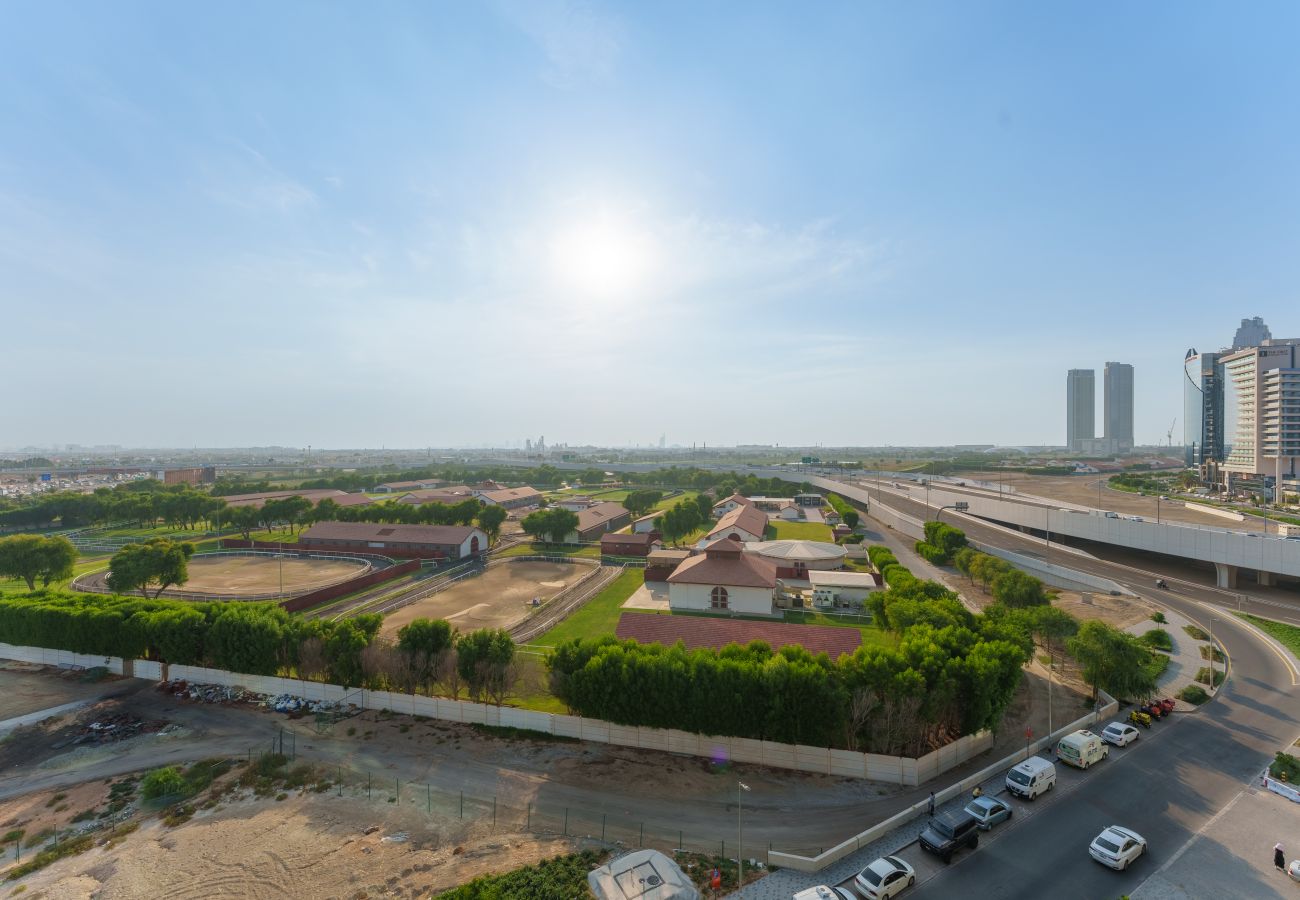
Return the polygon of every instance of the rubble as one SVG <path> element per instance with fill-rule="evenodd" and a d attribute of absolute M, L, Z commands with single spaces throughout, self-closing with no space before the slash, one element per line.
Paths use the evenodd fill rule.
<path fill-rule="evenodd" d="M 80 734 L 71 742 L 75 744 L 93 743 L 100 744 L 120 741 L 145 733 L 160 732 L 166 728 L 167 723 L 160 721 L 147 722 L 125 713 L 120 713 L 107 716 L 86 725 Z"/>
<path fill-rule="evenodd" d="M 334 713 L 347 716 L 357 714 L 361 710 L 353 704 L 336 701 L 321 701 L 309 700 L 290 694 L 271 696 L 237 687 L 194 683 L 183 680 L 159 682 L 158 691 L 171 694 L 178 699 L 207 703 L 248 704 L 270 709 L 293 716 L 318 713 Z"/>

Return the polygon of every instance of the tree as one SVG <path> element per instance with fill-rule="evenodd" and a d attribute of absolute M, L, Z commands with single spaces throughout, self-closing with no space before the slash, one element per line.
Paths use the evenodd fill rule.
<path fill-rule="evenodd" d="M 111 558 L 107 583 L 110 589 L 121 592 L 137 590 L 147 599 L 150 585 L 158 585 L 152 597 L 156 598 L 166 589 L 174 585 L 183 585 L 188 579 L 188 561 L 195 551 L 194 543 L 187 542 L 178 543 L 166 538 L 154 538 L 144 542 L 126 545 Z"/>
<path fill-rule="evenodd" d="M 140 783 L 141 795 L 145 800 L 157 800 L 162 798 L 186 794 L 189 790 L 188 784 L 179 770 L 171 765 L 150 771 L 142 778 Z"/>
<path fill-rule="evenodd" d="M 257 527 L 261 522 L 262 514 L 260 510 L 255 507 L 246 505 L 233 507 L 228 506 L 219 512 L 219 520 L 222 525 L 231 527 L 240 532 L 245 540 L 251 540 L 252 529 Z"/>
<path fill-rule="evenodd" d="M 30 592 L 35 590 L 35 582 L 39 579 L 44 587 L 48 587 L 52 581 L 71 578 L 77 555 L 76 549 L 68 539 L 62 536 L 46 537 L 35 535 L 16 535 L 0 539 L 0 576 L 24 579 Z"/>
<path fill-rule="evenodd" d="M 1020 608 L 1043 605 L 1049 603 L 1042 581 L 1017 569 L 1012 569 L 997 576 L 992 585 L 992 592 L 995 600 L 1013 608 Z"/>
<path fill-rule="evenodd" d="M 664 492 L 655 490 L 642 489 L 630 492 L 621 503 L 635 519 L 648 514 L 662 498 Z"/>
<path fill-rule="evenodd" d="M 1065 611 L 1050 605 L 1045 605 L 1032 608 L 1026 611 L 1029 621 L 1029 627 L 1035 641 L 1049 653 L 1049 664 L 1054 664 L 1054 656 L 1063 649 L 1065 640 L 1075 635 L 1079 629 L 1079 621 Z"/>
<path fill-rule="evenodd" d="M 500 707 L 513 682 L 515 644 L 508 634 L 502 629 L 482 629 L 458 636 L 456 643 L 458 674 L 467 687 L 471 699 L 477 701 L 482 695 Z"/>
<path fill-rule="evenodd" d="M 556 507 L 531 513 L 522 520 L 521 525 L 524 531 L 535 539 L 555 543 L 562 543 L 570 533 L 576 531 L 579 519 L 576 513 Z"/>
<path fill-rule="evenodd" d="M 1084 678 L 1093 688 L 1095 699 L 1098 688 L 1117 698 L 1128 699 L 1142 699 L 1151 695 L 1155 690 L 1157 678 L 1147 666 L 1151 654 L 1134 636 L 1099 621 L 1089 620 L 1080 624 L 1077 634 L 1067 642 L 1067 648 L 1079 663 Z"/>
<path fill-rule="evenodd" d="M 487 535 L 489 544 L 495 543 L 500 533 L 501 526 L 508 517 L 508 512 L 503 507 L 492 505 L 486 505 L 477 513 L 477 523 Z"/>
<path fill-rule="evenodd" d="M 444 657 L 454 645 L 454 634 L 448 621 L 417 618 L 398 631 L 397 650 L 405 659 L 414 684 L 428 689 L 438 675 Z"/>

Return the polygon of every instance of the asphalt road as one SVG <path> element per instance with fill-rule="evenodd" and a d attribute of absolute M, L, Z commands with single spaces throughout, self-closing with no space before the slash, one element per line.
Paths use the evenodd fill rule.
<path fill-rule="evenodd" d="M 1134 592 L 1175 609 L 1207 628 L 1213 615 L 1215 633 L 1229 657 L 1231 675 L 1215 701 L 1173 724 L 1167 740 L 1147 740 L 1089 771 L 1086 784 L 1027 820 L 1015 821 L 908 894 L 915 899 L 956 895 L 986 898 L 1115 898 L 1130 892 L 1162 866 L 1176 864 L 1175 855 L 1251 782 L 1274 753 L 1300 736 L 1300 679 L 1287 661 L 1231 615 L 1213 609 L 1211 605 L 1234 604 L 1232 596 L 1211 587 L 1179 580 L 1169 592 L 1153 588 L 1155 573 L 1176 578 L 1186 571 L 1161 561 L 1145 571 L 1127 565 L 1072 555 L 1053 561 L 1113 579 Z M 1128 872 L 1114 873 L 1091 860 L 1086 849 L 1092 838 L 1110 823 L 1130 827 L 1148 839 L 1149 851 Z M 1016 550 L 1042 551 L 1044 542 L 961 517 L 960 527 L 977 540 Z M 886 493 L 883 502 L 908 515 L 924 516 L 924 505 Z M 1259 889 L 1243 883 L 1240 896 L 1253 896 Z"/>

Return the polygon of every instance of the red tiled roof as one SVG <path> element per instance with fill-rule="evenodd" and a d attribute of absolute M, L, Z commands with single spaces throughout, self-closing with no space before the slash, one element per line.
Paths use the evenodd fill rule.
<path fill-rule="evenodd" d="M 737 493 L 733 493 L 733 495 L 718 501 L 712 505 L 715 509 L 719 506 L 732 502 L 744 506 L 752 505 L 752 501 L 745 497 Z"/>
<path fill-rule="evenodd" d="M 600 540 L 601 544 L 640 545 L 648 546 L 661 542 L 661 538 L 657 533 L 651 532 L 625 534 L 609 533 L 602 535 Z"/>
<path fill-rule="evenodd" d="M 776 564 L 755 554 L 743 553 L 738 542 L 725 539 L 710 546 L 704 555 L 694 556 L 682 562 L 668 578 L 668 583 L 701 584 L 720 586 L 775 588 L 777 579 Z M 730 552 L 731 545 L 735 545 L 734 553 Z"/>
<path fill-rule="evenodd" d="M 621 639 L 631 639 L 643 643 L 660 643 L 669 646 L 681 640 L 688 650 L 703 647 L 718 649 L 730 643 L 745 644 L 754 640 L 763 640 L 776 649 L 788 645 L 799 645 L 813 653 L 826 652 L 832 659 L 854 652 L 862 642 L 858 629 L 685 615 L 659 615 L 647 613 L 625 612 L 621 616 L 616 629 L 616 636 Z"/>
<path fill-rule="evenodd" d="M 764 536 L 768 520 L 767 514 L 753 506 L 742 505 L 724 514 L 719 520 L 714 529 L 709 532 L 709 538 L 733 526 L 754 535 L 760 539 Z"/>

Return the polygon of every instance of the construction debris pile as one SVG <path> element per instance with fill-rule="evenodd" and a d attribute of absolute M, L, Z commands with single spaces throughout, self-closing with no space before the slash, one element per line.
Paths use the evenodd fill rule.
<path fill-rule="evenodd" d="M 160 721 L 147 722 L 126 713 L 118 713 L 105 716 L 84 726 L 81 733 L 73 740 L 74 744 L 92 743 L 97 744 L 112 743 L 142 734 L 159 732 L 165 728 L 167 723 Z"/>
<path fill-rule="evenodd" d="M 305 714 L 326 713 L 341 717 L 358 714 L 361 710 L 353 704 L 334 701 L 318 701 L 308 700 L 289 694 L 272 696 L 236 687 L 194 683 L 181 680 L 160 682 L 158 690 L 180 699 L 206 703 L 243 704 L 259 706 L 296 717 Z"/>

